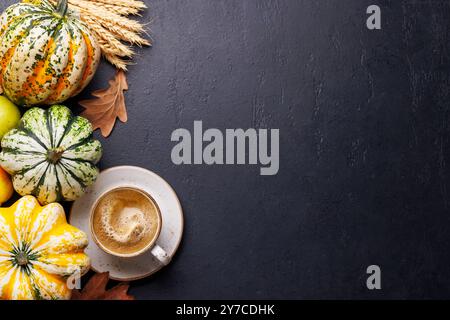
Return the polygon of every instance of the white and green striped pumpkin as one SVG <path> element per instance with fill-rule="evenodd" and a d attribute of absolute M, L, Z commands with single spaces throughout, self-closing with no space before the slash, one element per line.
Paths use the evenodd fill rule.
<path fill-rule="evenodd" d="M 60 105 L 55 105 L 46 110 L 39 108 L 32 108 L 25 113 L 17 129 L 13 129 L 5 135 L 1 142 L 0 166 L 11 175 L 15 190 L 21 195 L 35 195 L 41 204 L 46 204 L 61 201 L 74 201 L 84 193 L 86 188 L 95 181 L 99 171 L 96 165 L 102 156 L 102 148 L 100 142 L 92 137 L 92 126 L 88 120 L 82 117 L 72 115 L 71 111 L 67 107 Z"/>
<path fill-rule="evenodd" d="M 97 69 L 101 55 L 101 51 L 95 38 L 84 23 L 80 21 L 76 12 L 68 10 L 68 0 L 59 0 L 56 8 L 47 0 L 28 0 L 21 3 L 15 4 L 7 8 L 0 17 L 0 82 L 6 96 L 16 104 L 26 106 L 58 104 L 79 93 L 89 83 Z"/>

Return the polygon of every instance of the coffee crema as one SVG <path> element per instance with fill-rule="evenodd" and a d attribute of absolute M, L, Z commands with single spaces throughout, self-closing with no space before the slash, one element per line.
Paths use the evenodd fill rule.
<path fill-rule="evenodd" d="M 101 198 L 95 208 L 93 213 L 92 228 L 97 241 L 106 249 L 112 253 L 123 255 L 132 255 L 141 251 L 154 242 L 160 231 L 161 219 L 158 207 L 150 197 L 139 191 L 129 188 L 121 188 L 108 193 Z"/>

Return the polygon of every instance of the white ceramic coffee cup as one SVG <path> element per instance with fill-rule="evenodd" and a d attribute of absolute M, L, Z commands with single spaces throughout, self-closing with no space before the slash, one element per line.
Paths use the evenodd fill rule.
<path fill-rule="evenodd" d="M 158 239 L 161 232 L 163 221 L 160 209 L 158 204 L 152 196 L 146 192 L 134 186 L 125 185 L 112 188 L 106 191 L 99 196 L 96 200 L 91 208 L 90 215 L 90 230 L 93 238 L 98 247 L 108 254 L 121 258 L 131 258 L 139 256 L 144 254 L 149 251 L 161 264 L 166 265 L 170 263 L 170 257 L 162 247 L 158 245 Z M 109 249 L 101 243 L 96 234 L 94 230 L 94 213 L 101 200 L 102 199 L 109 194 L 121 190 L 130 190 L 141 194 L 150 202 L 156 207 L 158 215 L 158 226 L 157 231 L 154 237 L 145 247 L 138 251 L 131 253 L 127 254 L 115 252 Z"/>

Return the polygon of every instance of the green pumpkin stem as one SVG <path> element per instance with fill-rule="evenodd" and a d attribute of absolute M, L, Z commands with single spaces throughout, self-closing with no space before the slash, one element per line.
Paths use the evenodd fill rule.
<path fill-rule="evenodd" d="M 62 16 L 63 18 L 66 14 L 68 9 L 68 0 L 59 0 L 57 4 L 56 11 L 57 9 L 58 14 Z"/>

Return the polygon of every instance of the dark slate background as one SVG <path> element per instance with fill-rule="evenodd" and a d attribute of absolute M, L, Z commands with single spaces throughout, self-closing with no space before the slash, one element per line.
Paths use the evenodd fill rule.
<path fill-rule="evenodd" d="M 102 169 L 118 165 L 137 165 L 153 170 L 169 181 L 178 193 L 185 211 L 186 227 L 182 246 L 172 264 L 156 275 L 132 284 L 131 293 L 142 299 L 245 299 L 314 298 L 450 298 L 450 276 L 449 147 L 450 41 L 449 37 L 450 1 L 282 0 L 146 0 L 150 8 L 141 19 L 150 23 L 154 48 L 140 50 L 128 74 L 130 87 L 127 97 L 129 123 L 117 125 L 111 137 L 102 141 L 105 148 Z M 203 120 L 204 128 L 280 128 L 280 170 L 277 176 L 261 177 L 258 166 L 174 166 L 170 160 L 172 131 L 182 127 L 192 130 L 194 120 Z M 366 7 L 377 3 L 382 9 L 382 31 L 370 31 L 365 27 Z M 367 265 L 378 264 L 382 270 L 382 291 L 368 291 L 365 286 Z M 83 97 L 93 90 L 104 87 L 115 71 L 105 63 Z M 2 1 L 1 9 L 16 1 Z"/>

